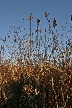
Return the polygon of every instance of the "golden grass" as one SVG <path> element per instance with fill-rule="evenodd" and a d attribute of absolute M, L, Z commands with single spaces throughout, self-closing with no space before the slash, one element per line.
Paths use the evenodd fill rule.
<path fill-rule="evenodd" d="M 53 40 L 52 40 L 54 43 L 53 49 L 47 42 L 49 48 L 50 46 L 51 48 L 52 61 L 44 62 L 47 61 L 47 58 L 41 57 L 41 62 L 39 59 L 36 64 L 35 66 L 35 61 L 31 60 L 31 55 L 34 54 L 34 58 L 36 57 L 34 52 L 31 52 L 32 48 L 32 43 L 30 43 L 30 47 L 29 54 L 28 58 L 25 57 L 27 57 L 27 53 L 21 52 L 21 54 L 23 57 L 24 62 L 22 62 L 21 56 L 18 57 L 14 60 L 17 61 L 17 64 L 12 64 L 11 60 L 12 60 L 10 57 L 9 61 L 4 64 L 0 64 L 0 87 L 2 88 L 4 84 L 12 80 L 17 81 L 20 79 L 21 72 L 23 75 L 23 77 L 30 79 L 32 77 L 34 77 L 40 86 L 40 84 L 43 84 L 43 87 L 48 86 L 51 91 L 55 91 L 54 92 L 56 99 L 57 105 L 59 104 L 58 101 L 58 96 L 60 92 L 62 95 L 63 102 L 62 105 L 64 104 L 64 108 L 67 106 L 68 100 L 70 98 L 71 92 L 71 86 L 72 70 L 72 65 L 71 63 L 72 61 L 70 56 L 72 52 L 71 48 L 72 46 L 72 42 L 69 42 L 66 46 L 66 50 L 65 48 L 63 53 L 62 51 L 62 47 L 61 49 L 57 41 L 57 36 L 53 35 Z M 31 84 L 23 86 L 23 90 L 27 92 L 27 93 L 30 92 L 30 93 L 33 92 L 37 95 L 40 94 L 40 90 L 39 92 L 36 87 L 34 90 Z M 39 52 L 41 47 L 39 47 L 38 39 L 39 39 L 39 31 L 40 33 L 42 32 L 38 30 L 40 28 L 38 28 L 40 21 L 40 19 L 37 19 L 37 30 L 36 29 L 37 34 L 36 43 L 34 42 L 34 48 L 36 44 L 39 48 L 38 50 L 37 57 L 40 59 L 39 53 L 41 56 L 43 55 L 40 53 Z M 14 48 L 17 41 L 18 40 L 18 47 L 20 51 L 20 47 L 24 47 L 22 46 L 20 46 L 19 43 L 18 36 L 16 36 L 14 39 Z M 50 22 L 49 18 L 48 20 L 48 16 L 45 11 L 45 17 L 47 18 L 48 22 L 50 28 L 48 29 L 51 29 Z M 51 105 L 54 101 L 53 96 L 52 96 L 50 101 L 49 104 Z M 56 53 L 59 56 L 55 57 L 55 53 L 55 52 L 58 48 L 59 53 Z M 55 18 L 53 23 L 54 29 L 56 25 L 57 26 Z M 30 20 L 30 24 L 33 17 L 31 13 Z M 58 93 L 56 93 L 56 84 L 57 82 L 57 87 Z M 42 95 L 46 100 L 45 94 L 43 94 Z M 66 95 L 66 100 L 64 100 L 64 96 Z M 8 33 L 8 38 L 10 38 L 10 36 Z M 42 35 L 40 41 L 42 42 Z M 6 36 L 4 41 L 3 39 L 4 43 L 6 40 Z M 45 34 L 47 31 L 45 28 L 45 30 Z M 30 36 L 31 36 L 31 29 L 30 31 Z M 16 55 L 12 55 L 15 57 L 16 57 Z M 30 41 L 31 41 L 31 37 L 30 37 Z M 46 36 L 48 34 L 44 35 Z M 16 32 L 18 31 L 13 31 Z M 2 52 L 2 47 L 1 50 Z M 47 51 L 46 54 L 48 53 Z M 14 34 L 16 35 L 18 34 Z M 45 46 L 44 48 L 46 48 Z M 25 61 L 25 65 L 24 63 Z M 44 91 L 42 92 L 44 93 Z M 52 32 L 53 34 L 53 31 Z M 22 44 L 22 41 L 21 42 Z M 25 48 L 24 49 L 25 51 Z M 9 50 L 10 52 L 10 49 Z M 45 52 L 45 49 L 44 50 Z"/>

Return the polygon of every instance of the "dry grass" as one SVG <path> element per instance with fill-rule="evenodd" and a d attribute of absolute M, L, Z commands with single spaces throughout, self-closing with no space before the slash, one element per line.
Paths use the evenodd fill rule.
<path fill-rule="evenodd" d="M 70 38 L 70 36 L 66 42 L 65 46 L 63 46 L 63 40 L 59 46 L 58 39 L 59 34 L 58 36 L 57 29 L 56 32 L 52 31 L 53 27 L 57 26 L 56 21 L 54 18 L 53 25 L 52 27 L 51 22 L 48 18 L 48 16 L 46 12 L 45 11 L 45 16 L 49 25 L 49 32 L 45 27 L 45 34 L 43 37 L 41 34 L 41 27 L 39 31 L 39 27 L 40 19 L 37 19 L 37 30 L 34 32 L 37 32 L 37 35 L 35 40 L 32 39 L 33 32 L 31 32 L 31 30 L 32 14 L 31 14 L 29 19 L 30 21 L 30 33 L 28 36 L 28 37 L 30 41 L 29 47 L 30 45 L 30 49 L 28 49 L 24 42 L 24 39 L 23 39 L 17 34 L 21 32 L 21 28 L 15 29 L 15 26 L 14 29 L 14 44 L 11 49 L 9 46 L 9 54 L 10 52 L 13 57 L 17 57 L 15 58 L 15 62 L 17 62 L 17 64 L 12 64 L 12 59 L 14 58 L 9 58 L 8 62 L 2 64 L 1 62 L 0 67 L 0 87 L 2 88 L 4 84 L 5 84 L 12 80 L 16 82 L 20 80 L 21 72 L 23 75 L 23 77 L 29 79 L 29 83 L 24 85 L 23 86 L 22 91 L 24 91 L 28 94 L 29 93 L 33 93 L 38 96 L 38 93 L 40 97 L 41 96 L 44 102 L 46 108 L 50 107 L 51 108 L 54 106 L 54 108 L 64 107 L 65 108 L 69 106 L 69 108 L 70 108 L 71 94 L 72 87 L 71 87 L 72 69 L 72 62 L 71 57 L 72 49 L 72 41 Z M 37 82 L 40 87 L 40 89 L 38 89 L 37 85 L 35 86 L 37 87 L 33 88 L 32 84 L 28 84 L 30 83 L 32 79 L 30 78 L 34 78 Z M 47 41 L 48 33 L 51 35 L 52 35 L 51 40 Z M 43 48 L 44 46 L 44 53 L 42 57 L 41 47 Z M 5 45 L 6 40 L 6 36 L 4 40 L 0 39 L 4 42 Z M 16 49 L 10 50 L 13 48 L 17 48 L 14 55 L 14 50 Z M 65 35 L 63 34 L 62 33 L 61 39 L 62 41 L 62 37 Z M 50 55 L 48 55 L 49 50 L 51 51 Z M 48 93 L 47 93 L 46 89 L 48 88 L 49 89 Z M 8 38 L 10 38 L 10 34 L 8 34 Z M 1 47 L 1 53 L 3 50 L 1 45 Z M 63 25 L 62 27 L 63 31 L 64 31 Z M 48 95 L 49 99 L 48 101 L 47 96 Z M 26 50 L 30 52 L 25 52 Z M 33 60 L 36 59 L 37 59 L 37 61 Z M 48 51 L 45 49 L 49 49 Z M 42 92 L 40 91 L 42 88 Z M 36 52 L 32 51 L 35 50 Z M 71 32 L 71 31 L 72 30 L 68 31 Z M 22 61 L 23 59 L 24 61 L 24 62 Z M 6 45 L 8 48 L 7 44 Z M 30 59 L 33 58 L 35 59 Z M 45 41 L 44 39 L 45 37 Z M 44 44 L 43 42 L 44 40 Z M 19 53 L 18 51 L 19 49 Z M 24 19 L 23 20 L 24 22 Z M 27 41 L 28 43 L 28 40 Z M 63 48 L 64 47 L 66 48 Z"/>

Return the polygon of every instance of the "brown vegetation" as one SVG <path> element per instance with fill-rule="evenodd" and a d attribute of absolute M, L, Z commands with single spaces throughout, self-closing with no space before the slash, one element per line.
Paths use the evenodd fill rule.
<path fill-rule="evenodd" d="M 30 43 L 28 47 L 27 47 L 25 43 L 23 45 L 24 39 L 23 39 L 17 34 L 21 32 L 21 28 L 19 26 L 18 30 L 14 28 L 14 44 L 11 49 L 7 44 L 5 45 L 9 48 L 9 52 L 14 58 L 15 56 L 15 61 L 12 65 L 12 60 L 14 59 L 9 57 L 8 61 L 5 64 L 5 60 L 3 63 L 1 61 L 0 68 L 0 90 L 1 96 L 0 98 L 2 107 L 4 107 L 5 104 L 7 108 L 11 107 L 9 101 L 14 103 L 13 99 L 14 100 L 18 102 L 19 106 L 18 107 L 21 108 L 23 107 L 19 104 L 20 101 L 22 106 L 22 103 L 24 102 L 26 106 L 26 102 L 24 99 L 30 99 L 30 103 L 27 104 L 30 105 L 24 108 L 32 108 L 37 106 L 37 108 L 43 108 L 43 104 L 45 107 L 46 108 L 62 108 L 60 107 L 67 108 L 65 107 L 70 108 L 72 99 L 71 93 L 72 87 L 71 88 L 72 70 L 72 62 L 71 58 L 72 48 L 72 41 L 69 36 L 67 41 L 66 39 L 66 43 L 64 47 L 63 45 L 62 36 L 63 38 L 64 34 L 62 34 L 61 39 L 61 45 L 59 45 L 58 40 L 58 36 L 57 29 L 55 33 L 52 29 L 56 27 L 57 26 L 56 21 L 56 20 L 54 17 L 53 26 L 50 23 L 50 21 L 48 17 L 49 13 L 48 15 L 45 11 L 45 16 L 47 19 L 49 26 L 49 30 L 47 33 L 47 29 L 45 27 L 45 35 L 43 36 L 41 36 L 41 27 L 39 31 L 39 27 L 40 19 L 37 19 L 37 29 L 36 31 L 37 35 L 35 40 L 32 39 L 33 32 L 32 34 L 31 30 L 31 26 L 32 14 L 32 12 L 29 19 L 27 20 L 30 20 L 30 33 L 28 36 L 29 38 L 30 39 L 25 41 L 27 42 L 30 40 Z M 14 90 L 19 91 L 15 88 L 16 89 L 11 88 L 11 87 L 9 84 L 14 84 L 12 86 L 18 87 L 18 83 L 19 85 L 20 83 L 19 88 L 22 92 L 18 92 L 16 96 L 16 92 Z M 52 36 L 47 42 L 48 36 L 48 32 L 51 35 L 52 33 Z M 29 93 L 32 96 L 30 97 L 34 96 L 33 99 L 28 97 Z M 14 51 L 16 49 L 11 50 L 13 47 L 16 48 L 17 48 L 15 54 Z M 17 98 L 19 99 L 18 101 L 16 97 L 20 94 L 18 93 L 21 93 L 20 97 Z M 44 46 L 44 51 L 41 52 L 41 47 L 43 48 Z M 0 39 L 5 43 L 6 39 L 6 36 L 4 40 Z M 1 53 L 3 50 L 2 45 L 1 47 Z M 4 88 L 9 86 L 9 88 L 6 91 L 6 88 Z M 9 92 L 9 97 L 7 94 L 8 90 L 9 91 Z M 8 34 L 8 38 L 10 38 L 10 34 Z M 48 55 L 49 49 L 51 53 L 49 54 Z M 15 108 L 18 106 L 14 106 L 13 108 L 15 107 Z M 7 106 L 8 104 L 10 106 L 8 107 Z M 9 90 L 10 89 L 13 91 L 10 91 Z M 25 92 L 25 96 L 24 98 L 24 94 Z M 72 30 L 68 31 L 71 32 Z M 32 51 L 35 50 L 36 52 Z M 15 95 L 14 93 L 12 92 L 15 92 Z M 16 102 L 15 105 L 17 105 Z M 14 85 L 16 84 L 17 86 Z M 6 102 L 8 103 L 3 103 Z M 40 31 L 40 35 L 39 33 Z M 51 42 L 50 40 L 51 38 Z M 62 48 L 61 46 L 62 44 Z M 48 52 L 47 50 L 48 48 Z M 4 97 L 4 101 L 3 99 Z"/>

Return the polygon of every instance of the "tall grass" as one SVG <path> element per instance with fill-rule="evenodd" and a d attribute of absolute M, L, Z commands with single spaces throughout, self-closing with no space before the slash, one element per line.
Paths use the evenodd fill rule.
<path fill-rule="evenodd" d="M 14 34 L 14 39 L 13 37 L 14 45 L 12 42 L 12 46 L 8 46 L 7 42 L 8 38 L 10 42 L 10 37 L 12 41 L 12 38 L 9 30 L 9 32 L 5 38 L 6 39 L 1 39 L 0 37 L 0 40 L 4 42 L 4 46 L 1 45 L 1 51 L 0 58 L 2 54 L 5 59 L 4 53 L 5 54 L 4 48 L 5 44 L 8 49 L 10 55 L 8 60 L 1 59 L 0 68 L 0 90 L 1 96 L 0 94 L 1 107 L 14 108 L 18 107 L 21 108 L 46 108 L 62 108 L 60 107 L 67 108 L 65 107 L 70 108 L 72 99 L 71 101 L 72 96 L 71 94 L 72 86 L 71 88 L 72 68 L 72 60 L 71 56 L 72 52 L 72 42 L 71 38 L 72 36 L 67 36 L 69 35 L 66 33 L 70 33 L 72 32 L 72 30 L 70 30 L 67 32 L 65 30 L 66 34 L 59 35 L 57 30 L 55 28 L 57 25 L 56 19 L 54 17 L 54 22 L 53 20 L 51 25 L 51 21 L 49 18 L 49 13 L 48 15 L 45 11 L 45 17 L 47 21 L 49 27 L 44 29 L 44 36 L 42 36 L 42 29 L 38 27 L 41 21 L 40 19 L 37 19 L 37 28 L 33 33 L 31 29 L 32 25 L 32 19 L 33 17 L 31 12 L 30 16 L 28 20 L 30 21 L 30 34 L 26 35 L 28 34 L 18 35 L 21 34 L 22 30 L 25 30 L 22 25 L 20 27 L 16 28 L 14 24 L 13 28 Z M 63 38 L 65 39 L 66 37 L 66 41 L 67 42 L 63 43 Z M 62 29 L 64 33 L 65 27 L 62 26 Z M 36 33 L 36 37 L 35 38 L 34 32 Z M 27 37 L 29 38 L 25 40 L 25 37 Z M 21 23 L 24 23 L 24 19 L 23 17 L 23 22 Z M 59 38 L 60 35 L 60 40 L 58 40 Z"/>

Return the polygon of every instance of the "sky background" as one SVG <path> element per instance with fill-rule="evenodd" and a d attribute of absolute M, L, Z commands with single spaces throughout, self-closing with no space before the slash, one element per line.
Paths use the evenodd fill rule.
<path fill-rule="evenodd" d="M 18 27 L 22 24 L 22 20 L 23 18 L 25 19 L 23 25 L 26 29 L 24 33 L 29 33 L 29 23 L 28 19 L 31 12 L 33 16 L 32 27 L 33 25 L 32 31 L 35 31 L 36 29 L 36 20 L 37 18 L 41 19 L 40 26 L 41 28 L 42 26 L 42 29 L 49 27 L 48 26 L 47 22 L 44 16 L 44 14 L 45 10 L 48 14 L 49 12 L 49 19 L 51 19 L 51 23 L 55 17 L 56 18 L 57 24 L 58 24 L 56 28 L 57 28 L 59 34 L 62 33 L 62 25 L 66 25 L 65 24 L 67 20 L 67 29 L 69 29 L 72 24 L 72 21 L 71 23 L 70 19 L 72 12 L 72 0 L 0 0 L 0 38 L 4 39 L 4 38 L 9 32 L 10 28 L 14 23 L 15 21 L 15 26 Z M 1 40 L 0 39 L 0 45 L 4 43 Z M 11 35 L 13 35 L 12 32 Z"/>

